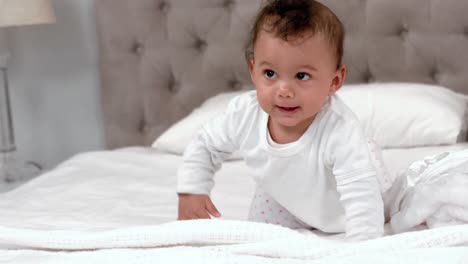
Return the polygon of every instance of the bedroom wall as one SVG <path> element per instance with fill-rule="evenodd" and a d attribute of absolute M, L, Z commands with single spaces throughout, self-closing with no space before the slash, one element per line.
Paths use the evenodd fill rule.
<path fill-rule="evenodd" d="M 98 63 L 94 10 L 95 0 L 54 0 L 53 2 L 57 18 L 57 24 L 12 28 L 4 30 L 0 37 L 12 55 L 9 65 L 12 103 L 17 146 L 21 157 L 38 162 L 46 168 L 50 168 L 78 152 L 102 149 L 104 144 L 99 92 Z"/>

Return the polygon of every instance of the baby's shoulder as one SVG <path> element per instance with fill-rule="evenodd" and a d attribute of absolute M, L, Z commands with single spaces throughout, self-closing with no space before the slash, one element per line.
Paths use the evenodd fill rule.
<path fill-rule="evenodd" d="M 344 102 L 339 96 L 335 95 L 329 98 L 330 99 L 326 108 L 322 122 L 325 127 L 321 130 L 329 137 L 342 136 L 347 134 L 351 134 L 354 132 L 362 132 L 364 128 L 362 126 L 357 117 L 354 113 Z"/>
<path fill-rule="evenodd" d="M 330 97 L 330 98 L 328 110 L 329 110 L 331 118 L 335 118 L 339 120 L 343 123 L 355 123 L 359 120 L 358 119 L 354 112 L 348 107 L 340 97 L 339 95 L 334 95 Z"/>

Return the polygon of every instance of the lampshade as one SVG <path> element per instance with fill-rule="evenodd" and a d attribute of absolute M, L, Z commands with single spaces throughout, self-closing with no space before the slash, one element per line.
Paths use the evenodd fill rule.
<path fill-rule="evenodd" d="M 16 26 L 27 25 L 39 24 L 54 23 L 55 19 L 54 11 L 50 0 L 0 0 L 0 27 Z"/>

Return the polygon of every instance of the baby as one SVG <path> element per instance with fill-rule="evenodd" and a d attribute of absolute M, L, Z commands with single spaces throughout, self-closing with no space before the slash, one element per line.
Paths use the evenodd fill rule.
<path fill-rule="evenodd" d="M 249 220 L 276 224 L 291 228 L 312 228 L 331 233 L 345 232 L 348 239 L 353 240 L 373 239 L 384 235 L 384 209 L 382 194 L 386 189 L 387 175 L 379 164 L 378 151 L 368 139 L 354 114 L 335 94 L 341 87 L 346 77 L 346 67 L 342 64 L 344 32 L 341 22 L 329 8 L 313 0 L 271 0 L 266 2 L 256 18 L 246 50 L 249 71 L 256 90 L 242 94 L 231 101 L 226 112 L 203 126 L 185 151 L 183 164 L 178 173 L 179 220 L 219 217 L 219 213 L 209 197 L 213 184 L 214 173 L 219 169 L 223 161 L 238 150 L 255 175 L 256 191 L 250 209 Z"/>

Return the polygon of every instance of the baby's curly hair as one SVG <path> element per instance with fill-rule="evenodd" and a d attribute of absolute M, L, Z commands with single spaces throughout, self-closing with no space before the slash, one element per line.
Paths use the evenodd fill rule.
<path fill-rule="evenodd" d="M 251 60 L 254 56 L 253 49 L 260 31 L 264 30 L 269 33 L 273 33 L 278 37 L 286 41 L 303 36 L 307 33 L 313 33 L 311 34 L 321 33 L 325 36 L 333 50 L 336 57 L 337 68 L 341 66 L 342 62 L 345 30 L 341 22 L 335 14 L 326 6 L 314 0 L 267 0 L 265 4 L 258 14 L 249 35 L 248 41 L 245 47 L 245 54 L 247 61 Z"/>

